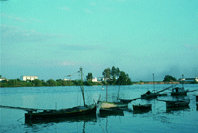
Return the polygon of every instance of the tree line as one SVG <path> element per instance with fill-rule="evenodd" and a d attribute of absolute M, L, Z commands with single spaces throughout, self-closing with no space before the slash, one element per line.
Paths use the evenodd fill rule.
<path fill-rule="evenodd" d="M 23 81 L 19 79 L 10 79 L 8 80 L 4 80 L 0 82 L 0 87 L 33 87 L 50 86 L 79 86 L 81 85 L 81 81 L 79 80 L 68 80 L 58 79 L 56 80 L 52 79 L 46 80 L 48 81 L 36 79 L 31 81 L 32 80 L 24 81 Z M 112 85 L 129 85 L 132 83 L 131 80 L 128 75 L 124 71 L 120 71 L 120 69 L 113 66 L 110 70 L 110 68 L 106 68 L 102 73 L 104 81 L 94 82 L 92 81 L 93 77 L 92 73 L 88 73 L 86 77 L 87 80 L 83 82 L 83 84 L 88 86 L 97 85 L 103 85 L 107 84 Z"/>

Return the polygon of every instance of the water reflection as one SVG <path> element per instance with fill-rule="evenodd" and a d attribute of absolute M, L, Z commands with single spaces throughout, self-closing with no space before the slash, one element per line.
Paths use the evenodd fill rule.
<path fill-rule="evenodd" d="M 166 100 L 180 100 L 188 98 L 191 99 L 189 106 L 190 107 L 171 109 L 166 108 L 166 103 L 161 101 L 153 100 L 138 100 L 131 102 L 127 108 L 120 111 L 103 113 L 97 113 L 96 115 L 87 117 L 82 117 L 51 119 L 43 121 L 24 122 L 24 112 L 22 111 L 6 109 L 0 109 L 0 125 L 1 131 L 6 131 L 7 133 L 16 132 L 34 132 L 38 133 L 47 132 L 127 132 L 125 133 L 134 132 L 150 132 L 154 133 L 165 132 L 187 132 L 196 133 L 198 129 L 197 123 L 198 117 L 198 106 L 195 98 L 193 93 L 187 95 L 189 96 L 181 97 L 171 97 L 170 94 L 166 97 L 159 97 L 159 99 Z M 62 87 L 46 88 L 41 87 L 39 88 L 14 88 L 8 92 L 6 88 L 0 88 L 2 90 L 0 93 L 0 105 L 6 105 L 35 108 L 49 108 L 54 109 L 69 108 L 78 105 L 82 104 L 81 98 L 81 94 L 78 87 Z M 122 90 L 120 92 L 120 97 L 124 99 L 132 99 L 136 98 L 151 88 L 153 86 L 147 85 L 134 85 L 132 86 L 122 86 Z M 90 87 L 86 87 L 86 101 L 89 103 L 93 103 L 93 98 L 97 99 L 101 93 L 101 100 L 105 100 L 105 90 L 101 90 L 101 87 L 94 86 Z M 132 106 L 134 104 L 152 104 L 152 111 L 140 113 L 134 112 Z M 117 92 L 115 86 L 109 86 L 109 100 L 112 100 L 116 98 L 112 98 Z M 188 85 L 188 89 L 193 90 L 198 87 L 198 85 Z M 160 85 L 155 87 L 160 90 L 166 87 L 166 85 Z M 17 121 L 20 117 L 20 123 Z M 55 103 L 58 103 L 56 108 Z M 12 125 L 15 125 L 14 129 Z M 15 95 L 15 90 L 17 91 Z"/>

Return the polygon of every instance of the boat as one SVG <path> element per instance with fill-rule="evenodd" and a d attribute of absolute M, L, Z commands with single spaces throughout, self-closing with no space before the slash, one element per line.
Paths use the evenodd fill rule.
<path fill-rule="evenodd" d="M 80 120 L 86 116 L 89 115 L 87 118 L 88 118 L 95 115 L 96 117 L 96 108 L 95 104 L 91 104 L 93 105 L 85 106 L 79 106 L 71 108 L 66 109 L 54 110 L 45 110 L 38 112 L 34 112 L 30 111 L 27 113 L 25 113 L 25 123 L 42 123 L 51 122 L 58 121 L 56 122 L 63 121 L 78 120 L 78 119 Z"/>
<path fill-rule="evenodd" d="M 125 109 L 123 108 L 128 108 L 128 103 L 120 102 L 122 101 L 114 102 L 109 102 L 108 99 L 108 87 L 106 84 L 106 101 L 99 101 L 100 111 L 100 113 L 102 113 L 108 110 L 110 111 L 108 112 L 112 112 L 115 111 L 120 108 Z M 106 82 L 106 79 L 105 80 Z"/>
<path fill-rule="evenodd" d="M 133 112 L 136 113 L 141 113 L 148 112 L 152 110 L 152 104 L 140 104 L 136 105 L 133 105 Z"/>
<path fill-rule="evenodd" d="M 171 96 L 186 96 L 188 91 L 189 90 L 185 90 L 184 87 L 174 87 L 176 88 L 172 88 Z"/>
<path fill-rule="evenodd" d="M 145 94 L 141 95 L 141 99 L 145 99 L 150 100 L 148 99 L 153 99 L 157 98 L 158 94 L 157 93 L 153 93 L 149 91 L 148 90 Z"/>
<path fill-rule="evenodd" d="M 124 108 L 128 107 L 128 104 L 127 103 L 119 102 L 111 102 L 101 101 L 100 104 L 100 109 L 104 109 L 117 108 Z"/>
<path fill-rule="evenodd" d="M 189 106 L 190 100 L 179 100 L 175 101 L 166 101 L 166 107 L 169 108 L 176 108 L 185 107 Z"/>
<path fill-rule="evenodd" d="M 153 91 L 155 92 L 147 91 L 146 93 L 141 95 L 141 99 L 145 99 L 148 100 L 157 98 L 159 96 L 166 96 L 166 94 L 159 94 L 162 92 L 169 89 L 175 85 L 172 85 L 162 90 L 156 92 L 155 89 L 154 75 L 153 73 Z"/>
<path fill-rule="evenodd" d="M 81 80 L 81 86 L 80 86 L 82 94 L 84 106 L 78 106 L 71 108 L 56 110 L 51 109 L 45 110 L 31 110 L 26 113 L 25 114 L 25 120 L 27 121 L 31 121 L 49 119 L 67 117 L 76 117 L 85 115 L 96 114 L 96 104 L 86 105 L 85 102 L 84 91 L 83 80 L 83 76 L 82 68 L 80 68 Z"/>

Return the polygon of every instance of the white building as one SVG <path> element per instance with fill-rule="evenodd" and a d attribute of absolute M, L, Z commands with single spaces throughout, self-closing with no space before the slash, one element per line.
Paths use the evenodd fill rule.
<path fill-rule="evenodd" d="M 196 77 L 194 78 L 187 78 L 183 81 L 192 82 L 198 82 L 198 78 Z"/>
<path fill-rule="evenodd" d="M 65 78 L 62 80 L 67 81 L 71 81 L 71 79 L 67 79 Z"/>
<path fill-rule="evenodd" d="M 97 77 L 93 78 L 92 77 L 92 82 L 98 82 Z"/>
<path fill-rule="evenodd" d="M 2 78 L 4 77 L 0 78 L 0 82 L 6 80 L 6 78 Z"/>
<path fill-rule="evenodd" d="M 21 76 L 21 78 L 20 79 L 24 81 L 30 80 L 31 81 L 36 80 L 34 79 L 38 79 L 38 76 Z"/>

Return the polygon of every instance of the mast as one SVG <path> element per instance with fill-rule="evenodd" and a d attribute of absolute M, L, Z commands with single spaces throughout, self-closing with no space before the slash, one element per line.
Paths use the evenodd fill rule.
<path fill-rule="evenodd" d="M 81 87 L 80 85 L 82 94 L 84 106 L 86 105 L 85 102 L 84 90 L 83 81 L 83 71 L 82 67 L 80 67 L 80 71 L 81 79 Z"/>
<path fill-rule="evenodd" d="M 107 82 L 105 77 L 106 89 L 106 103 L 108 100 L 108 87 Z"/>
<path fill-rule="evenodd" d="M 182 88 L 184 88 L 184 74 L 182 74 Z"/>
<path fill-rule="evenodd" d="M 155 92 L 155 85 L 154 80 L 155 82 L 154 76 L 154 72 L 153 75 L 153 84 L 154 94 Z"/>

